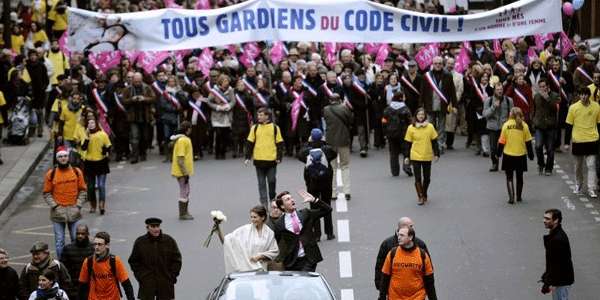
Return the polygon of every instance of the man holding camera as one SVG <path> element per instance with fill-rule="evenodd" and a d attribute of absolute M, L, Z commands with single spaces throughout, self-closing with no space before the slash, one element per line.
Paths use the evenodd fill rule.
<path fill-rule="evenodd" d="M 151 145 L 152 139 L 152 129 L 151 124 L 153 121 L 153 115 L 152 110 L 156 97 L 151 87 L 143 82 L 143 77 L 141 73 L 137 72 L 133 75 L 132 85 L 125 89 L 123 93 L 123 103 L 127 111 L 127 120 L 130 124 L 131 163 L 134 164 L 140 160 L 145 162 L 147 149 Z"/>

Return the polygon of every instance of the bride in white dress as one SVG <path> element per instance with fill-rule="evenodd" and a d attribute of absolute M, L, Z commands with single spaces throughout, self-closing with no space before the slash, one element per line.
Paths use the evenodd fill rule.
<path fill-rule="evenodd" d="M 224 257 L 226 274 L 233 272 L 238 272 L 258 270 L 267 270 L 267 263 L 275 258 L 278 254 L 279 250 L 273 232 L 265 223 L 267 219 L 267 211 L 263 206 L 259 205 L 250 210 L 250 224 L 243 225 L 225 236 L 224 243 Z"/>

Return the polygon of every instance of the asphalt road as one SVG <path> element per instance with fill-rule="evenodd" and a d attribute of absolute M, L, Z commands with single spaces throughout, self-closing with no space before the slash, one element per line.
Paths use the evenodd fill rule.
<path fill-rule="evenodd" d="M 544 210 L 553 207 L 563 209 L 564 227 L 570 237 L 575 269 L 576 282 L 571 291 L 571 299 L 597 299 L 600 291 L 596 275 L 600 273 L 600 259 L 596 253 L 600 242 L 599 201 L 573 195 L 571 191 L 573 177 L 571 158 L 566 154 L 557 154 L 558 165 L 552 177 L 541 177 L 536 174 L 534 161 L 529 163 L 530 172 L 525 175 L 524 202 L 513 206 L 506 203 L 504 174 L 488 172 L 489 159 L 474 156 L 472 151 L 463 149 L 464 139 L 456 140 L 457 150 L 447 152 L 433 167 L 429 201 L 424 207 L 416 206 L 413 179 L 405 176 L 390 177 L 387 150 L 371 151 L 365 160 L 354 153 L 351 160 L 352 200 L 347 202 L 342 197 L 333 204 L 337 240 L 320 242 L 324 259 L 316 270 L 324 274 L 341 299 L 375 299 L 377 295 L 373 282 L 374 263 L 380 242 L 392 234 L 399 216 L 411 216 L 415 222 L 417 235 L 429 245 L 434 265 L 437 291 L 440 299 L 480 300 L 485 299 L 550 299 L 539 293 L 539 278 L 544 269 L 544 253 L 542 237 L 546 232 L 542 220 Z M 192 179 L 191 212 L 197 219 L 183 223 L 177 219 L 177 183 L 170 175 L 169 165 L 156 155 L 151 155 L 149 161 L 135 165 L 112 163 L 108 183 L 107 215 L 103 216 L 84 214 L 84 220 L 94 231 L 109 231 L 113 235 L 112 252 L 127 259 L 136 237 L 145 233 L 143 221 L 148 215 L 163 218 L 163 231 L 176 238 L 183 255 L 183 267 L 176 289 L 177 299 L 203 299 L 224 275 L 222 248 L 215 238 L 207 249 L 202 244 L 211 227 L 210 210 L 221 209 L 229 218 L 222 226 L 226 233 L 248 222 L 248 210 L 259 202 L 254 167 L 243 165 L 242 159 L 214 160 L 210 158 L 196 162 L 196 174 Z M 40 195 L 43 173 L 51 162 L 47 156 L 17 195 L 16 200 L 0 218 L 0 246 L 10 251 L 14 267 L 19 271 L 28 260 L 28 250 L 34 241 L 42 240 L 54 245 L 48 210 Z M 286 158 L 278 169 L 278 190 L 294 191 L 303 188 L 301 162 Z"/>

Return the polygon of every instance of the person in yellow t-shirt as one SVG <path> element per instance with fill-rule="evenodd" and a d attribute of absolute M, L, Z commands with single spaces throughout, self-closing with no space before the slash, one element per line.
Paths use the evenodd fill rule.
<path fill-rule="evenodd" d="M 61 107 L 59 116 L 58 117 L 58 132 L 59 144 L 61 141 L 70 148 L 76 148 L 77 145 L 78 127 L 82 126 L 80 122 L 84 108 L 82 101 L 82 97 L 81 93 L 77 91 L 73 91 L 69 98 L 67 105 Z"/>
<path fill-rule="evenodd" d="M 174 143 L 172 158 L 171 174 L 176 178 L 179 185 L 179 216 L 180 220 L 194 220 L 193 216 L 188 213 L 190 188 L 189 179 L 194 174 L 193 155 L 193 149 L 191 140 L 189 137 L 192 132 L 192 124 L 188 121 L 181 122 L 179 133 L 171 137 L 171 139 Z"/>
<path fill-rule="evenodd" d="M 535 159 L 532 144 L 532 137 L 528 126 L 524 120 L 524 115 L 519 107 L 513 107 L 510 112 L 509 119 L 503 124 L 500 136 L 498 141 L 490 141 L 498 143 L 497 153 L 498 157 L 502 156 L 502 170 L 504 170 L 506 175 L 506 181 L 509 198 L 508 204 L 514 204 L 515 196 L 513 177 L 516 172 L 517 181 L 516 200 L 522 202 L 523 178 L 523 172 L 527 171 L 527 156 L 531 160 Z"/>
<path fill-rule="evenodd" d="M 61 0 L 55 3 L 52 7 L 48 14 L 47 20 L 51 22 L 52 26 L 51 25 L 52 33 L 53 37 L 57 38 L 57 39 L 61 37 L 64 32 L 67 28 L 68 24 L 68 13 L 66 4 Z"/>
<path fill-rule="evenodd" d="M 431 163 L 435 158 L 436 162 L 439 158 L 439 147 L 437 141 L 438 136 L 435 127 L 427 121 L 424 108 L 419 108 L 416 113 L 416 117 L 414 123 L 408 127 L 404 140 L 409 144 L 404 148 L 405 164 L 409 164 L 409 156 L 415 178 L 415 185 L 417 196 L 418 205 L 423 205 L 428 199 L 428 188 L 430 183 L 431 173 Z"/>
<path fill-rule="evenodd" d="M 15 25 L 13 28 L 11 36 L 11 49 L 17 54 L 23 54 L 24 47 L 25 41 L 23 36 L 22 33 L 20 25 Z"/>
<path fill-rule="evenodd" d="M 597 186 L 596 178 L 597 178 L 595 165 L 598 152 L 598 145 L 599 135 L 597 127 L 600 122 L 600 104 L 590 101 L 591 92 L 587 87 L 583 87 L 578 90 L 576 102 L 570 106 L 567 114 L 566 123 L 572 126 L 572 154 L 575 159 L 575 167 L 576 187 L 574 192 L 581 195 L 583 182 L 583 168 L 584 160 L 587 167 L 587 181 L 588 193 L 591 198 L 597 198 L 596 190 Z"/>
<path fill-rule="evenodd" d="M 590 96 L 590 100 L 595 102 L 600 103 L 600 70 L 596 70 L 593 74 L 593 83 L 588 86 L 589 89 L 591 94 Z"/>
<path fill-rule="evenodd" d="M 87 128 L 85 132 L 85 138 L 82 144 L 82 150 L 85 151 L 84 160 L 84 165 L 87 187 L 87 194 L 90 205 L 90 213 L 96 212 L 96 185 L 98 190 L 98 198 L 100 214 L 104 215 L 105 211 L 106 191 L 106 184 L 107 174 L 110 173 L 109 166 L 109 160 L 108 156 L 112 145 L 108 136 L 98 125 L 96 118 L 87 118 Z"/>
<path fill-rule="evenodd" d="M 42 44 L 38 46 L 41 46 L 46 51 L 49 47 L 49 41 L 48 37 L 43 29 L 42 29 L 40 24 L 36 22 L 32 22 L 31 25 L 31 29 L 28 35 L 26 43 L 27 47 L 33 49 L 33 48 L 37 48 L 36 43 L 40 42 Z"/>

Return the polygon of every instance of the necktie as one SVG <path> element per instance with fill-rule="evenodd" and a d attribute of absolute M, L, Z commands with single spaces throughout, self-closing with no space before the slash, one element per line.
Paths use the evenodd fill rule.
<path fill-rule="evenodd" d="M 294 233 L 298 235 L 300 232 L 300 225 L 296 212 L 293 212 L 291 216 L 292 218 L 292 225 Z"/>

